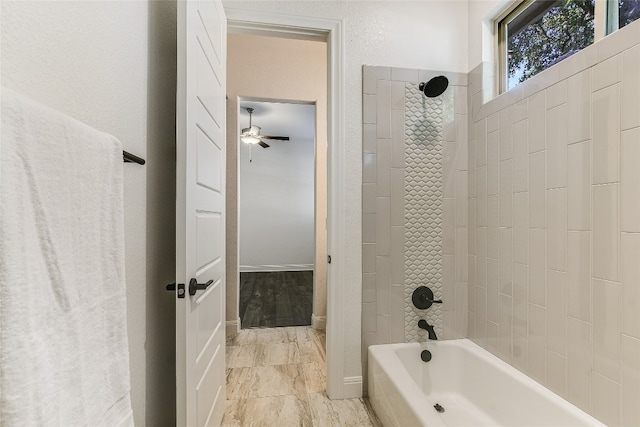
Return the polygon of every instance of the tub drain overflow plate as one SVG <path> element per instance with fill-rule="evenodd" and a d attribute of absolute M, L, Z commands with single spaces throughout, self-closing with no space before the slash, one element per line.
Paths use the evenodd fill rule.
<path fill-rule="evenodd" d="M 445 412 L 445 409 L 440 404 L 436 403 L 434 406 L 435 410 L 439 413 L 441 413 Z"/>

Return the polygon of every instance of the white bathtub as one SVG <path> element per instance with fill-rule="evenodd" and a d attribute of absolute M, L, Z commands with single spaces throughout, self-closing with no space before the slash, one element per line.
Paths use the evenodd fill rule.
<path fill-rule="evenodd" d="M 523 426 L 565 427 L 572 426 L 605 426 L 603 424 L 469 340 L 431 341 L 425 344 L 416 343 L 377 345 L 369 347 L 368 372 L 368 392 L 372 406 L 385 427 L 436 426 L 506 426 L 510 427 Z M 432 360 L 424 363 L 419 355 L 425 348 L 432 352 Z M 440 414 L 435 408 L 437 403 L 445 410 Z"/>

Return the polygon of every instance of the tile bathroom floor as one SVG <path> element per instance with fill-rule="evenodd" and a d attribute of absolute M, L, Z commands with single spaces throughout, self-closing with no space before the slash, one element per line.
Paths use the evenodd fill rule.
<path fill-rule="evenodd" d="M 227 339 L 227 350 L 226 390 L 227 396 L 223 426 L 382 426 L 365 399 L 329 400 L 326 393 L 325 333 L 307 326 L 261 329 L 243 329 L 237 336 Z"/>

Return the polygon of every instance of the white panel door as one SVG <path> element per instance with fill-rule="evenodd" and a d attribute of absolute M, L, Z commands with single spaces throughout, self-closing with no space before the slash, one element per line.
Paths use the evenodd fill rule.
<path fill-rule="evenodd" d="M 225 400 L 225 208 L 226 84 L 226 18 L 220 0 L 178 1 L 177 137 L 176 278 L 177 287 L 176 300 L 176 360 L 177 426 L 217 426 L 221 424 Z"/>

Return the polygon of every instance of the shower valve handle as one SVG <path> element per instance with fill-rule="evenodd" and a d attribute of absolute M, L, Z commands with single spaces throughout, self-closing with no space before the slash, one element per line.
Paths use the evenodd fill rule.
<path fill-rule="evenodd" d="M 412 301 L 415 307 L 419 309 L 425 309 L 429 308 L 432 304 L 436 303 L 441 304 L 443 300 L 435 300 L 434 297 L 433 291 L 429 288 L 425 286 L 420 286 L 415 289 L 412 295 Z"/>

